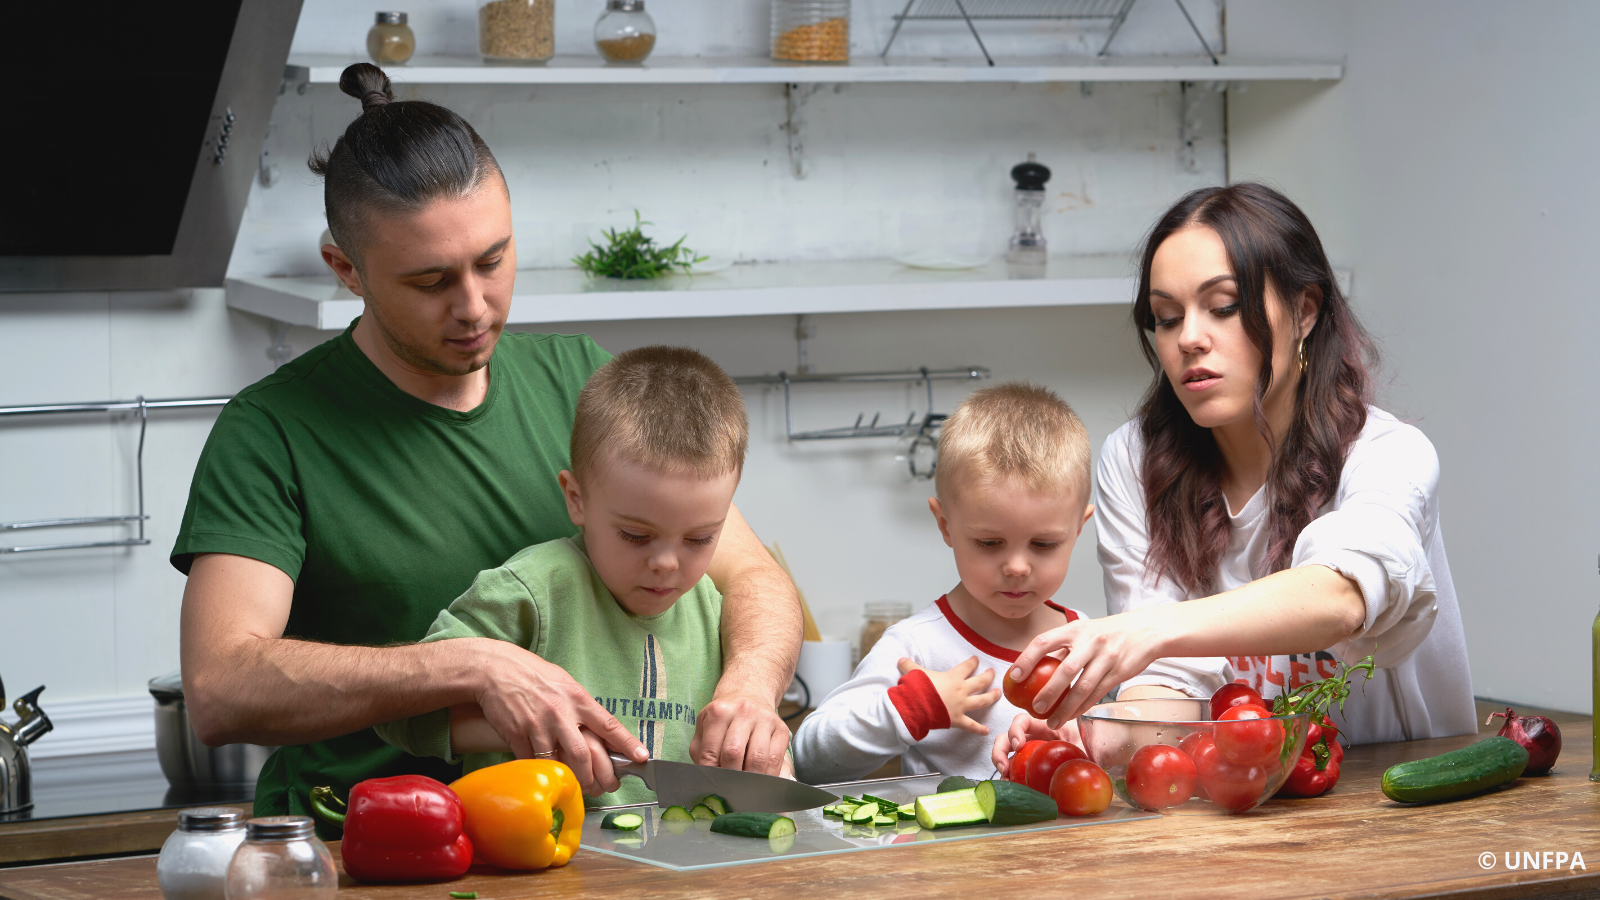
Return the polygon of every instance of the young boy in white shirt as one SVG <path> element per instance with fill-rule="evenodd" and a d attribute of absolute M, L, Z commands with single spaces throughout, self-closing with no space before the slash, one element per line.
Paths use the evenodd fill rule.
<path fill-rule="evenodd" d="M 928 503 L 946 543 L 953 549 L 960 582 L 931 606 L 889 628 L 860 663 L 851 679 L 830 693 L 800 727 L 792 744 L 798 778 L 814 784 L 860 779 L 899 754 L 905 775 L 931 773 L 986 778 L 992 773 L 990 731 L 1005 732 L 1019 710 L 1003 698 L 996 681 L 1034 636 L 1084 616 L 1051 601 L 1065 578 L 1073 547 L 1090 515 L 1090 447 L 1084 426 L 1068 405 L 1048 389 L 1014 381 L 974 391 L 944 422 L 938 442 L 935 496 Z"/>

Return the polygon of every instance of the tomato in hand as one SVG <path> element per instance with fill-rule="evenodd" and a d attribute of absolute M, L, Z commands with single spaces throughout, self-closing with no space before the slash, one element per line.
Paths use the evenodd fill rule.
<path fill-rule="evenodd" d="M 1026 765 L 1027 775 L 1025 785 L 1048 795 L 1052 778 L 1061 765 L 1070 760 L 1087 758 L 1087 754 L 1078 746 L 1069 741 L 1049 741 L 1031 755 Z"/>
<path fill-rule="evenodd" d="M 1282 746 L 1284 735 L 1282 723 L 1271 719 L 1271 714 L 1263 707 L 1251 704 L 1230 708 L 1220 718 L 1214 728 L 1214 742 L 1225 761 L 1246 766 L 1265 766 L 1276 759 Z"/>
<path fill-rule="evenodd" d="M 1246 684 L 1236 682 L 1225 685 L 1210 698 L 1210 711 L 1212 720 L 1218 720 L 1230 708 L 1241 705 L 1252 704 L 1267 708 L 1267 704 L 1258 692 Z"/>
<path fill-rule="evenodd" d="M 1086 759 L 1073 759 L 1065 762 L 1056 771 L 1049 786 L 1049 794 L 1055 801 L 1060 814 L 1070 816 L 1082 816 L 1095 815 L 1105 811 L 1109 807 L 1112 797 L 1112 787 L 1110 777 L 1099 766 Z"/>
<path fill-rule="evenodd" d="M 1134 804 L 1144 809 L 1157 810 L 1177 806 L 1189 800 L 1193 795 L 1198 774 L 1194 761 L 1181 749 L 1167 745 L 1151 744 L 1139 748 L 1130 760 L 1126 778 L 1127 793 Z"/>
<path fill-rule="evenodd" d="M 1200 794 L 1217 805 L 1230 811 L 1241 812 L 1252 808 L 1261 800 L 1267 781 L 1267 771 L 1259 766 L 1244 766 L 1229 762 L 1222 757 L 1211 735 L 1193 735 L 1197 739 L 1189 750 L 1196 764 Z"/>
<path fill-rule="evenodd" d="M 1003 682 L 1003 693 L 1008 702 L 1036 718 L 1046 718 L 1055 708 L 1042 713 L 1034 709 L 1034 702 L 1038 694 L 1059 666 L 1060 660 L 1048 656 L 1041 659 L 1021 682 L 1013 680 L 1009 668 Z M 1058 698 L 1056 706 L 1061 702 Z"/>
<path fill-rule="evenodd" d="M 1007 779 L 1018 784 L 1027 784 L 1027 763 L 1032 754 L 1049 742 L 1042 740 L 1031 740 L 1024 743 L 1009 759 Z"/>

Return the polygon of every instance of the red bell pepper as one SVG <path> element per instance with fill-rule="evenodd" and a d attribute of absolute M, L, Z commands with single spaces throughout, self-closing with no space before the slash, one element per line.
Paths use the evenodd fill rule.
<path fill-rule="evenodd" d="M 312 789 L 310 802 L 317 814 L 344 827 L 341 853 L 345 870 L 355 880 L 367 882 L 439 881 L 457 878 L 466 873 L 473 858 L 473 846 L 463 830 L 464 807 L 461 800 L 446 784 L 419 774 L 364 780 L 351 789 L 348 804 L 338 800 L 327 786 Z M 328 801 L 347 807 L 348 813 L 340 813 L 328 807 Z"/>
<path fill-rule="evenodd" d="M 1310 722 L 1304 748 L 1284 783 L 1275 796 L 1308 798 L 1323 795 L 1338 782 L 1344 750 L 1337 740 L 1337 728 L 1328 717 L 1324 716 L 1321 724 Z"/>

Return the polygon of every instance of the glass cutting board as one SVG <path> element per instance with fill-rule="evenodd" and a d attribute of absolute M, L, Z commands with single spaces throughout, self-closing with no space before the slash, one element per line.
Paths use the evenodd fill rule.
<path fill-rule="evenodd" d="M 662 823 L 659 808 L 652 805 L 628 808 L 645 817 L 645 825 L 633 833 L 599 829 L 599 823 L 608 810 L 591 810 L 586 814 L 580 846 L 587 850 L 681 871 L 918 844 L 981 838 L 997 835 L 1099 825 L 1158 818 L 1159 814 L 1115 805 L 1100 815 L 1009 826 L 972 826 L 933 830 L 922 829 L 909 819 L 892 828 L 852 825 L 824 816 L 820 808 L 787 813 L 796 823 L 797 835 L 771 841 L 710 833 L 710 820 Z M 925 775 L 825 786 L 832 793 L 858 796 L 865 793 L 904 804 L 935 791 L 943 775 Z"/>

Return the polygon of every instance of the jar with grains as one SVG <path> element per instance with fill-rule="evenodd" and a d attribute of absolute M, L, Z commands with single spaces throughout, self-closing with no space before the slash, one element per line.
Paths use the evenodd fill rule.
<path fill-rule="evenodd" d="M 865 620 L 860 635 L 857 663 L 866 656 L 890 626 L 910 616 L 912 612 L 911 603 L 892 601 L 868 602 L 864 607 Z"/>
<path fill-rule="evenodd" d="M 623 63 L 638 63 L 647 58 L 653 49 L 656 38 L 656 30 L 653 20 L 645 10 L 644 0 L 607 0 L 605 11 L 596 23 L 593 35 L 597 49 L 608 62 Z"/>
<path fill-rule="evenodd" d="M 543 63 L 554 55 L 553 0 L 489 0 L 479 5 L 480 52 L 485 61 L 503 63 Z"/>
<path fill-rule="evenodd" d="M 772 44 L 771 55 L 774 60 L 817 62 L 847 62 L 849 58 L 850 26 L 850 0 L 771 0 Z"/>
<path fill-rule="evenodd" d="M 415 37 L 408 25 L 408 17 L 406 12 L 376 12 L 376 22 L 369 31 L 367 37 L 367 50 L 370 58 L 378 65 L 400 65 L 408 61 L 415 52 Z"/>
<path fill-rule="evenodd" d="M 226 875 L 232 858 L 246 836 L 246 815 L 243 810 L 231 807 L 207 807 L 181 810 L 178 814 L 178 827 L 163 844 L 157 862 L 158 883 L 164 900 L 224 900 Z"/>
<path fill-rule="evenodd" d="M 313 821 L 306 816 L 280 816 L 249 819 L 247 823 L 246 839 L 235 854 L 229 866 L 226 882 L 226 900 L 278 900 L 283 897 L 298 900 L 332 900 L 338 891 L 339 875 L 328 849 L 316 836 Z"/>

